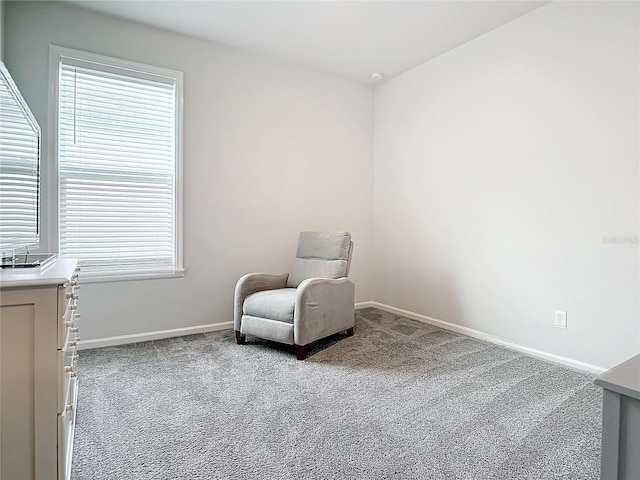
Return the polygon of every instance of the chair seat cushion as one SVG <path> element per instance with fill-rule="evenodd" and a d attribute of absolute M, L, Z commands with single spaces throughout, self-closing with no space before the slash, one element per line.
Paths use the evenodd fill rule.
<path fill-rule="evenodd" d="M 293 323 L 294 315 L 294 310 L 297 290 L 294 288 L 277 289 L 262 291 L 254 293 L 246 297 L 243 304 L 243 313 L 250 316 L 270 319 L 289 323 Z"/>

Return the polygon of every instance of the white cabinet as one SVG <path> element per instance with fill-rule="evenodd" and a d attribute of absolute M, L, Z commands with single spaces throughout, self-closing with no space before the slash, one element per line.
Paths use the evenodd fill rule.
<path fill-rule="evenodd" d="M 0 273 L 0 480 L 33 480 L 69 479 L 70 473 L 77 394 L 77 381 L 78 301 L 78 269 L 76 259 L 59 258 L 47 269 L 3 269 Z"/>

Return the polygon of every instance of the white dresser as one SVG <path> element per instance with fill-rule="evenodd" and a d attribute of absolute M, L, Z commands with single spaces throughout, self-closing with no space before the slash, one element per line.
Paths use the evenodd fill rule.
<path fill-rule="evenodd" d="M 36 480 L 69 479 L 70 475 L 78 384 L 76 375 L 78 330 L 78 263 L 76 259 L 60 258 L 45 269 L 1 269 L 0 274 L 0 480 Z"/>

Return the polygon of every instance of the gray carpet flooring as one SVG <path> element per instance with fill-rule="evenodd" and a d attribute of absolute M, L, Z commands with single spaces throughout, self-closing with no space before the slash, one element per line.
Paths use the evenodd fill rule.
<path fill-rule="evenodd" d="M 80 352 L 79 369 L 80 388 L 72 474 L 73 480 L 126 479 L 476 479 L 599 479 L 602 392 L 593 383 L 593 376 L 373 308 L 357 310 L 354 337 L 337 335 L 315 346 L 306 362 L 297 361 L 288 347 L 248 337 L 248 345 L 236 346 L 231 330 Z"/>

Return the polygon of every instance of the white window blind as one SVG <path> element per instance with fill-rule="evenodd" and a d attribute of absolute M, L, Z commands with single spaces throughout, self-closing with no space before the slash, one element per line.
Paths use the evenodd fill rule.
<path fill-rule="evenodd" d="M 59 240 L 60 254 L 79 258 L 85 274 L 98 276 L 170 273 L 182 268 L 178 260 L 177 197 L 177 122 L 176 79 L 101 63 L 62 57 L 60 62 L 58 96 Z"/>
<path fill-rule="evenodd" d="M 0 63 L 0 209 L 0 254 L 8 253 L 21 247 L 37 245 L 39 241 L 39 168 L 40 134 L 39 127 L 3 63 Z"/>

